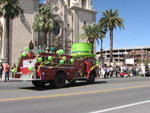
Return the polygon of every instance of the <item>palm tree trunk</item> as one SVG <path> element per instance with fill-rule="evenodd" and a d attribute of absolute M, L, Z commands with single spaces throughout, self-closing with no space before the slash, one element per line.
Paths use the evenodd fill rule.
<path fill-rule="evenodd" d="M 92 46 L 91 51 L 92 55 L 94 51 L 94 49 L 93 51 L 94 45 L 95 44 L 91 41 L 88 42 L 91 43 Z"/>
<path fill-rule="evenodd" d="M 113 60 L 113 30 L 110 30 L 110 65 Z"/>
<path fill-rule="evenodd" d="M 93 47 L 94 49 L 94 43 L 90 43 L 92 44 L 92 54 L 94 52 Z"/>
<path fill-rule="evenodd" d="M 103 47 L 103 40 L 104 39 L 100 38 L 101 42 L 101 59 L 103 56 L 103 49 L 102 51 Z"/>
<path fill-rule="evenodd" d="M 4 34 L 5 34 L 2 41 L 2 59 L 8 60 L 5 62 L 9 63 L 9 31 L 10 21 L 9 17 L 7 17 L 5 18 L 6 24 L 6 29 L 4 30 Z"/>
<path fill-rule="evenodd" d="M 104 67 L 104 63 L 103 52 L 103 40 L 104 39 L 100 38 L 101 42 L 101 50 L 100 48 L 101 53 L 100 58 L 101 66 Z"/>
<path fill-rule="evenodd" d="M 47 33 L 48 32 L 44 31 L 44 40 L 43 38 L 44 42 L 44 48 L 48 47 L 47 46 Z"/>
<path fill-rule="evenodd" d="M 0 22 L 0 54 L 1 56 L 2 46 L 2 42 L 3 32 L 3 28 Z"/>
<path fill-rule="evenodd" d="M 89 44 L 90 42 L 92 46 L 91 50 L 92 48 L 91 52 L 93 53 L 94 52 L 93 48 L 94 50 L 94 40 L 90 38 L 88 40 Z"/>
<path fill-rule="evenodd" d="M 47 36 L 47 46 L 45 47 L 49 47 L 50 45 L 50 36 L 48 31 Z"/>

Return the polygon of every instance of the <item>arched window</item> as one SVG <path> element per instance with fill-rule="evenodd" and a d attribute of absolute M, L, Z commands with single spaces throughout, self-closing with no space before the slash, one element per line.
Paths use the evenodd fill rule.
<path fill-rule="evenodd" d="M 86 8 L 87 4 L 87 0 L 82 0 L 82 7 L 85 8 Z"/>
<path fill-rule="evenodd" d="M 84 27 L 86 25 L 86 21 L 84 21 Z"/>
<path fill-rule="evenodd" d="M 68 0 L 68 7 L 70 7 L 70 0 Z"/>

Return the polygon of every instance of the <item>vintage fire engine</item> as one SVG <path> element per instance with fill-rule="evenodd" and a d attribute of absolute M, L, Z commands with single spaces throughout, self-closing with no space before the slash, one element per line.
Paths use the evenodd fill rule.
<path fill-rule="evenodd" d="M 93 83 L 95 82 L 96 72 L 97 67 L 96 64 L 96 60 L 94 57 L 74 58 L 72 56 L 66 55 L 59 55 L 55 53 L 48 53 L 42 52 L 37 55 L 36 55 L 31 52 L 29 52 L 28 55 L 24 56 L 21 57 L 17 66 L 16 71 L 13 77 L 15 79 L 30 81 L 32 81 L 32 84 L 36 87 L 42 87 L 46 85 L 48 83 L 51 85 L 56 87 L 57 88 L 61 88 L 65 86 L 66 82 L 67 81 L 71 83 L 73 83 L 77 80 L 85 80 L 89 83 Z M 40 61 L 37 60 L 40 59 Z"/>

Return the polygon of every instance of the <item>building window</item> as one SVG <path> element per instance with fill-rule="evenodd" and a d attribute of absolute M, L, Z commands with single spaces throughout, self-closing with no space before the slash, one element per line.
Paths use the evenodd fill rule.
<path fill-rule="evenodd" d="M 70 0 L 68 0 L 68 7 L 70 7 Z"/>
<path fill-rule="evenodd" d="M 86 0 L 82 0 L 82 7 L 85 8 L 86 8 L 87 2 Z"/>
<path fill-rule="evenodd" d="M 84 21 L 84 27 L 86 25 L 86 21 Z"/>

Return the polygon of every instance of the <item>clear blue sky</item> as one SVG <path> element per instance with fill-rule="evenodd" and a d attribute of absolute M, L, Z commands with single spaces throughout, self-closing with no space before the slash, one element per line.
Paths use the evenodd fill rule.
<path fill-rule="evenodd" d="M 124 19 L 125 21 L 125 29 L 123 30 L 118 29 L 114 31 L 114 48 L 121 48 L 140 47 L 144 46 L 148 47 L 149 46 L 150 48 L 150 0 L 93 0 L 93 6 L 96 11 L 97 11 L 96 22 L 98 22 L 102 15 L 102 12 L 108 9 L 114 9 L 112 10 L 118 9 L 119 11 L 120 17 Z M 105 49 L 109 49 L 109 33 L 107 33 L 107 35 L 105 39 L 104 38 L 103 48 Z M 99 45 L 97 45 L 97 50 L 99 50 Z M 45 0 L 41 0 L 43 1 Z"/>
<path fill-rule="evenodd" d="M 102 16 L 102 12 L 106 10 L 111 8 L 115 10 L 116 9 L 118 9 L 120 14 L 120 17 L 124 19 L 125 21 L 125 29 L 123 30 L 118 29 L 114 31 L 114 48 L 123 48 L 134 47 L 149 46 L 150 48 L 150 0 L 93 0 L 93 4 L 94 8 L 98 11 L 96 21 L 98 22 L 101 16 Z M 103 47 L 104 45 L 104 49 L 108 49 L 109 47 L 109 33 L 104 41 Z M 99 49 L 98 46 L 97 49 Z"/>

